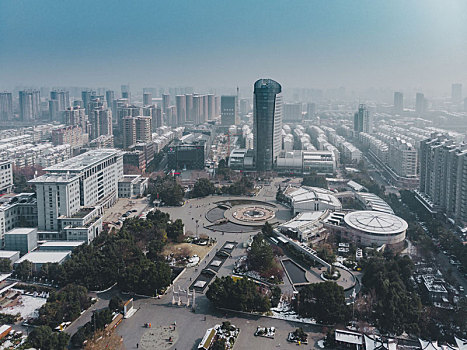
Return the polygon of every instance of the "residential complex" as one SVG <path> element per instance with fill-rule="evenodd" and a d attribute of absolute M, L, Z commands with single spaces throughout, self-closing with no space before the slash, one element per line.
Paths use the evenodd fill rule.
<path fill-rule="evenodd" d="M 434 213 L 440 211 L 445 213 L 448 217 L 460 222 L 467 222 L 467 145 L 457 143 L 446 135 L 438 134 L 434 134 L 428 139 L 421 142 L 420 151 L 420 186 L 417 194 L 420 201 L 428 210 Z"/>

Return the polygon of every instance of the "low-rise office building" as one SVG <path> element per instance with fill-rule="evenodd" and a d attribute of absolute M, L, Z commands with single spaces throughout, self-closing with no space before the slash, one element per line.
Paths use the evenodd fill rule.
<path fill-rule="evenodd" d="M 329 190 L 316 187 L 302 186 L 298 187 L 289 185 L 283 192 L 284 201 L 290 206 L 294 214 L 305 212 L 329 210 L 340 210 L 342 206 L 341 202 Z"/>
<path fill-rule="evenodd" d="M 28 261 L 32 263 L 32 272 L 40 272 L 44 264 L 49 264 L 54 263 L 61 264 L 67 260 L 71 255 L 71 251 L 59 251 L 61 252 L 55 251 L 36 251 L 25 255 L 14 263 L 14 267 L 20 264 L 24 261 Z"/>
<path fill-rule="evenodd" d="M 4 236 L 5 246 L 5 250 L 16 251 L 20 251 L 21 254 L 26 254 L 34 250 L 37 246 L 38 236 L 36 228 L 17 228 L 12 230 L 5 233 Z"/>
<path fill-rule="evenodd" d="M 140 175 L 124 175 L 124 177 L 120 180 L 118 184 L 119 188 L 119 198 L 134 198 L 140 196 L 144 194 L 148 186 L 148 178 L 144 178 Z"/>
<path fill-rule="evenodd" d="M 20 252 L 18 251 L 0 250 L 0 259 L 9 259 L 11 263 L 13 263 L 17 261 L 20 257 Z"/>
<path fill-rule="evenodd" d="M 47 241 L 39 246 L 38 249 L 40 251 L 72 251 L 86 242 L 83 241 Z"/>

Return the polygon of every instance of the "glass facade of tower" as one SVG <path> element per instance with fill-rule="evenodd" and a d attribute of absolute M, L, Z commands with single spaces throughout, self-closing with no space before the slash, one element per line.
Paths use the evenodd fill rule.
<path fill-rule="evenodd" d="M 281 85 L 273 80 L 269 79 L 260 79 L 254 85 L 254 106 L 253 110 L 254 114 L 254 124 L 253 128 L 254 138 L 255 162 L 257 171 L 269 171 L 273 169 L 275 161 L 280 152 L 281 144 L 282 113 L 281 92 Z"/>

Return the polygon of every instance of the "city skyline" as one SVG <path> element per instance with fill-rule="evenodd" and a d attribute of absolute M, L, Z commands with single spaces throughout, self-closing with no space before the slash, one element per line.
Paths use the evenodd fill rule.
<path fill-rule="evenodd" d="M 47 85 L 118 86 L 125 81 L 136 87 L 169 85 L 222 86 L 248 86 L 258 78 L 267 77 L 280 81 L 283 86 L 294 87 L 327 88 L 343 86 L 350 90 L 364 89 L 370 86 L 392 88 L 396 90 L 419 89 L 450 94 L 451 83 L 467 83 L 467 75 L 462 64 L 467 61 L 467 3 L 460 1 L 443 2 L 439 1 L 411 2 L 395 1 L 390 3 L 363 1 L 356 3 L 342 2 L 294 2 L 293 6 L 285 2 L 254 2 L 238 1 L 230 3 L 203 1 L 203 6 L 189 2 L 140 2 L 121 7 L 106 1 L 95 2 L 62 3 L 23 1 L 3 1 L 0 5 L 0 35 L 0 64 L 8 69 L 2 72 L 2 88 L 20 85 Z M 92 5 L 92 11 L 83 11 L 88 5 Z"/>

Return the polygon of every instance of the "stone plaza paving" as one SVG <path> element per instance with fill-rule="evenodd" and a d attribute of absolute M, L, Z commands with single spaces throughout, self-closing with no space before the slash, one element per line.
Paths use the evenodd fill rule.
<path fill-rule="evenodd" d="M 118 334 L 123 336 L 125 349 L 136 349 L 136 343 L 142 349 L 173 349 L 184 350 L 196 349 L 207 329 L 226 320 L 239 327 L 241 331 L 235 346 L 235 350 L 250 349 L 260 350 L 273 349 L 295 349 L 298 345 L 286 342 L 287 333 L 299 327 L 303 327 L 305 331 L 310 333 L 309 344 L 300 348 L 309 349 L 317 348 L 316 342 L 324 337 L 320 326 L 299 323 L 265 317 L 233 313 L 229 314 L 214 308 L 203 293 L 196 293 L 196 312 L 192 312 L 191 307 L 172 305 L 172 289 L 160 299 L 135 299 L 134 304 L 137 311 L 130 319 L 125 319 L 117 329 Z M 216 202 L 242 199 L 237 197 L 210 196 L 202 199 L 188 200 L 183 207 L 164 207 L 159 209 L 170 214 L 172 218 L 179 218 L 184 222 L 187 231 L 196 232 L 208 235 L 217 241 L 209 253 L 199 262 L 199 266 L 188 268 L 177 280 L 173 288 L 185 290 L 196 280 L 202 270 L 212 262 L 216 253 L 228 242 L 238 242 L 237 247 L 231 252 L 231 256 L 217 270 L 217 276 L 231 275 L 236 258 L 246 254 L 244 244 L 253 235 L 260 231 L 261 226 L 253 227 L 247 231 L 233 232 L 223 232 L 217 229 L 213 230 L 208 228 L 213 223 L 206 218 L 208 212 L 217 206 Z M 279 181 L 263 188 L 255 200 L 267 202 L 278 207 L 275 213 L 275 218 L 280 221 L 290 220 L 290 210 L 278 206 L 275 202 L 275 195 Z M 274 326 L 277 330 L 275 339 L 270 339 L 253 336 L 257 326 L 269 327 Z M 307 271 L 307 276 L 312 282 L 316 282 L 319 278 L 320 271 Z M 292 287 L 285 277 L 284 289 L 292 292 Z M 152 324 L 152 328 L 146 329 L 143 325 L 148 322 Z M 172 335 L 173 345 L 169 344 L 168 339 Z M 176 331 L 172 328 L 176 321 Z"/>

